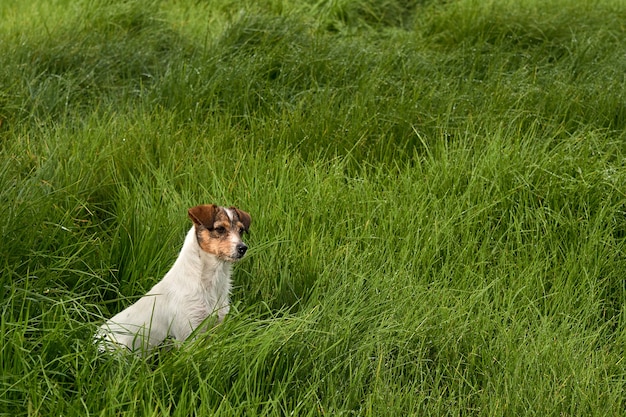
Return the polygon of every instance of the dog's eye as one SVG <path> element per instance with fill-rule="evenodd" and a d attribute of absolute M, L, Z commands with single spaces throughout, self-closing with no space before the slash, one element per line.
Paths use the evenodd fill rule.
<path fill-rule="evenodd" d="M 222 226 L 218 226 L 220 227 L 215 228 L 215 231 L 220 234 L 222 234 L 226 232 L 226 228 Z"/>
<path fill-rule="evenodd" d="M 239 229 L 239 233 L 240 235 L 244 234 L 246 230 L 244 230 L 246 229 L 242 227 L 240 228 Z"/>

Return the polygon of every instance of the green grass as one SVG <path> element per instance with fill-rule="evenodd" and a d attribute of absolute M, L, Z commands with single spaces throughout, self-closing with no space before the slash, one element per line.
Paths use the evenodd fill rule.
<path fill-rule="evenodd" d="M 626 415 L 626 79 L 626 6 L 619 0 L 486 1 L 375 0 L 43 1 L 8 0 L 0 4 L 0 292 L 0 415 L 282 415 L 482 415 L 593 416 Z M 99 324 L 150 288 L 172 265 L 189 224 L 186 208 L 208 202 L 239 206 L 253 215 L 248 256 L 235 268 L 232 312 L 224 324 L 202 338 L 148 360 L 102 356 L 92 347 L 91 336 Z"/>

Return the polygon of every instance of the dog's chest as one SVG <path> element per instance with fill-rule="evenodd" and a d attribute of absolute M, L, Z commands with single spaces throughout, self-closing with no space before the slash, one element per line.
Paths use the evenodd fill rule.
<path fill-rule="evenodd" d="M 221 298 L 227 297 L 231 286 L 230 269 L 229 265 L 225 264 L 203 269 L 200 279 L 201 296 L 210 307 L 215 303 L 219 302 Z"/>

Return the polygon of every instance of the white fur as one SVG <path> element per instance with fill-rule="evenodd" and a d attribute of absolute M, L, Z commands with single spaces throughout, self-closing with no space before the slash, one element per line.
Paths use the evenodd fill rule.
<path fill-rule="evenodd" d="M 229 311 L 229 295 L 231 288 L 231 263 L 223 260 L 201 249 L 196 236 L 195 225 L 187 234 L 180 253 L 174 264 L 161 281 L 156 284 L 148 293 L 133 304 L 113 317 L 100 327 L 96 337 L 99 349 L 111 351 L 122 347 L 137 352 L 146 353 L 165 340 L 168 336 L 180 341 L 185 340 L 210 315 L 216 314 L 219 323 Z"/>

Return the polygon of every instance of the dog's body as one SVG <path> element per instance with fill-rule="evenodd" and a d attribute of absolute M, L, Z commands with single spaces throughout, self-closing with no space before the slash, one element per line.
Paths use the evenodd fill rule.
<path fill-rule="evenodd" d="M 213 205 L 202 205 L 191 208 L 188 213 L 194 224 L 187 234 L 181 251 L 170 271 L 146 295 L 102 325 L 96 335 L 98 345 L 101 350 L 114 350 L 121 347 L 132 351 L 146 353 L 170 337 L 182 342 L 211 315 L 217 314 L 217 322 L 221 322 L 229 310 L 229 295 L 231 287 L 231 264 L 244 257 L 247 247 L 241 240 L 241 235 L 248 230 L 251 222 L 249 214 L 234 207 L 226 208 Z"/>

